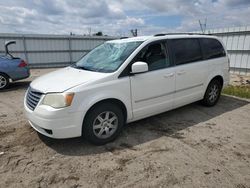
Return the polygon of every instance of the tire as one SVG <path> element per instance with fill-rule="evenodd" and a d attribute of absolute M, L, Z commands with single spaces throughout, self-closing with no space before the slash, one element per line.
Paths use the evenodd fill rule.
<path fill-rule="evenodd" d="M 206 106 L 211 107 L 217 104 L 218 101 L 220 97 L 221 93 L 222 86 L 219 80 L 215 79 L 211 81 L 208 86 L 206 92 L 202 101 L 202 104 Z"/>
<path fill-rule="evenodd" d="M 118 105 L 111 103 L 110 103 L 104 102 L 106 103 L 101 103 L 94 106 L 87 114 L 85 118 L 83 123 L 82 134 L 86 140 L 93 144 L 98 145 L 103 145 L 114 140 L 120 133 L 121 132 L 124 125 L 124 116 L 122 110 Z"/>
<path fill-rule="evenodd" d="M 6 89 L 9 85 L 9 77 L 6 75 L 2 73 L 0 73 L 0 90 Z"/>

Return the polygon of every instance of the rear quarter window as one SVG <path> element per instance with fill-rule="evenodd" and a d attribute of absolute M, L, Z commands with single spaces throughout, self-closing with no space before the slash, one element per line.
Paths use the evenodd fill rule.
<path fill-rule="evenodd" d="M 222 45 L 219 41 L 215 39 L 206 38 L 202 38 L 200 39 L 204 54 L 204 58 L 206 59 L 210 59 L 215 58 L 222 57 L 226 55 L 225 51 Z"/>

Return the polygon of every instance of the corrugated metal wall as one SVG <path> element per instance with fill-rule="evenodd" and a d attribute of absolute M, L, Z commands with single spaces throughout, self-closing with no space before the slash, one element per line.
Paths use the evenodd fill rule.
<path fill-rule="evenodd" d="M 221 38 L 226 46 L 229 55 L 230 61 L 230 66 L 231 72 L 238 74 L 250 74 L 250 26 L 246 26 L 244 27 L 238 27 L 228 28 L 218 29 L 208 30 L 206 33 L 212 34 L 217 36 Z"/>
<path fill-rule="evenodd" d="M 28 61 L 30 66 L 39 68 L 40 67 L 55 67 L 68 65 L 71 63 L 75 62 L 85 54 L 98 45 L 99 45 L 108 40 L 115 39 L 112 37 L 99 37 L 95 36 L 91 37 L 87 36 L 76 36 L 54 35 L 29 35 L 7 34 L 0 34 L 0 54 L 4 54 L 4 42 L 10 40 L 15 40 L 17 45 L 11 45 L 10 50 L 13 55 L 20 57 Z"/>
<path fill-rule="evenodd" d="M 78 60 L 78 59 L 96 46 L 108 40 L 115 39 L 112 37 L 101 37 L 77 36 L 55 35 L 29 35 L 7 34 L 0 34 L 0 54 L 4 54 L 4 41 L 11 40 L 16 40 L 17 44 L 10 47 L 11 52 L 16 56 L 22 57 L 24 59 L 28 61 L 31 67 L 51 67 L 64 66 L 74 62 Z M 250 74 L 250 27 L 236 27 L 230 28 L 208 30 L 207 33 L 219 36 L 225 44 L 229 54 L 231 71 L 238 74 Z"/>

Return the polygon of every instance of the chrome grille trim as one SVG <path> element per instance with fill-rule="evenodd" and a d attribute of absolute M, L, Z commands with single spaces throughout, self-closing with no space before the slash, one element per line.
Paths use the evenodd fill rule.
<path fill-rule="evenodd" d="M 29 87 L 26 97 L 26 103 L 28 108 L 33 111 L 36 107 L 41 98 L 42 94 L 42 93 L 35 90 L 30 87 Z"/>

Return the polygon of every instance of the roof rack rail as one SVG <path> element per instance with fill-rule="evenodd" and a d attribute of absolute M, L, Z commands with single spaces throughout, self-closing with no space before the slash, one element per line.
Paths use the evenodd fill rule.
<path fill-rule="evenodd" d="M 163 33 L 159 34 L 155 34 L 154 36 L 160 36 L 173 35 L 212 35 L 210 34 L 196 33 Z"/>
<path fill-rule="evenodd" d="M 165 36 L 167 34 L 162 34 L 164 33 L 160 34 L 156 34 L 153 36 Z"/>
<path fill-rule="evenodd" d="M 128 37 L 122 37 L 119 39 L 126 39 L 130 37 Z"/>

